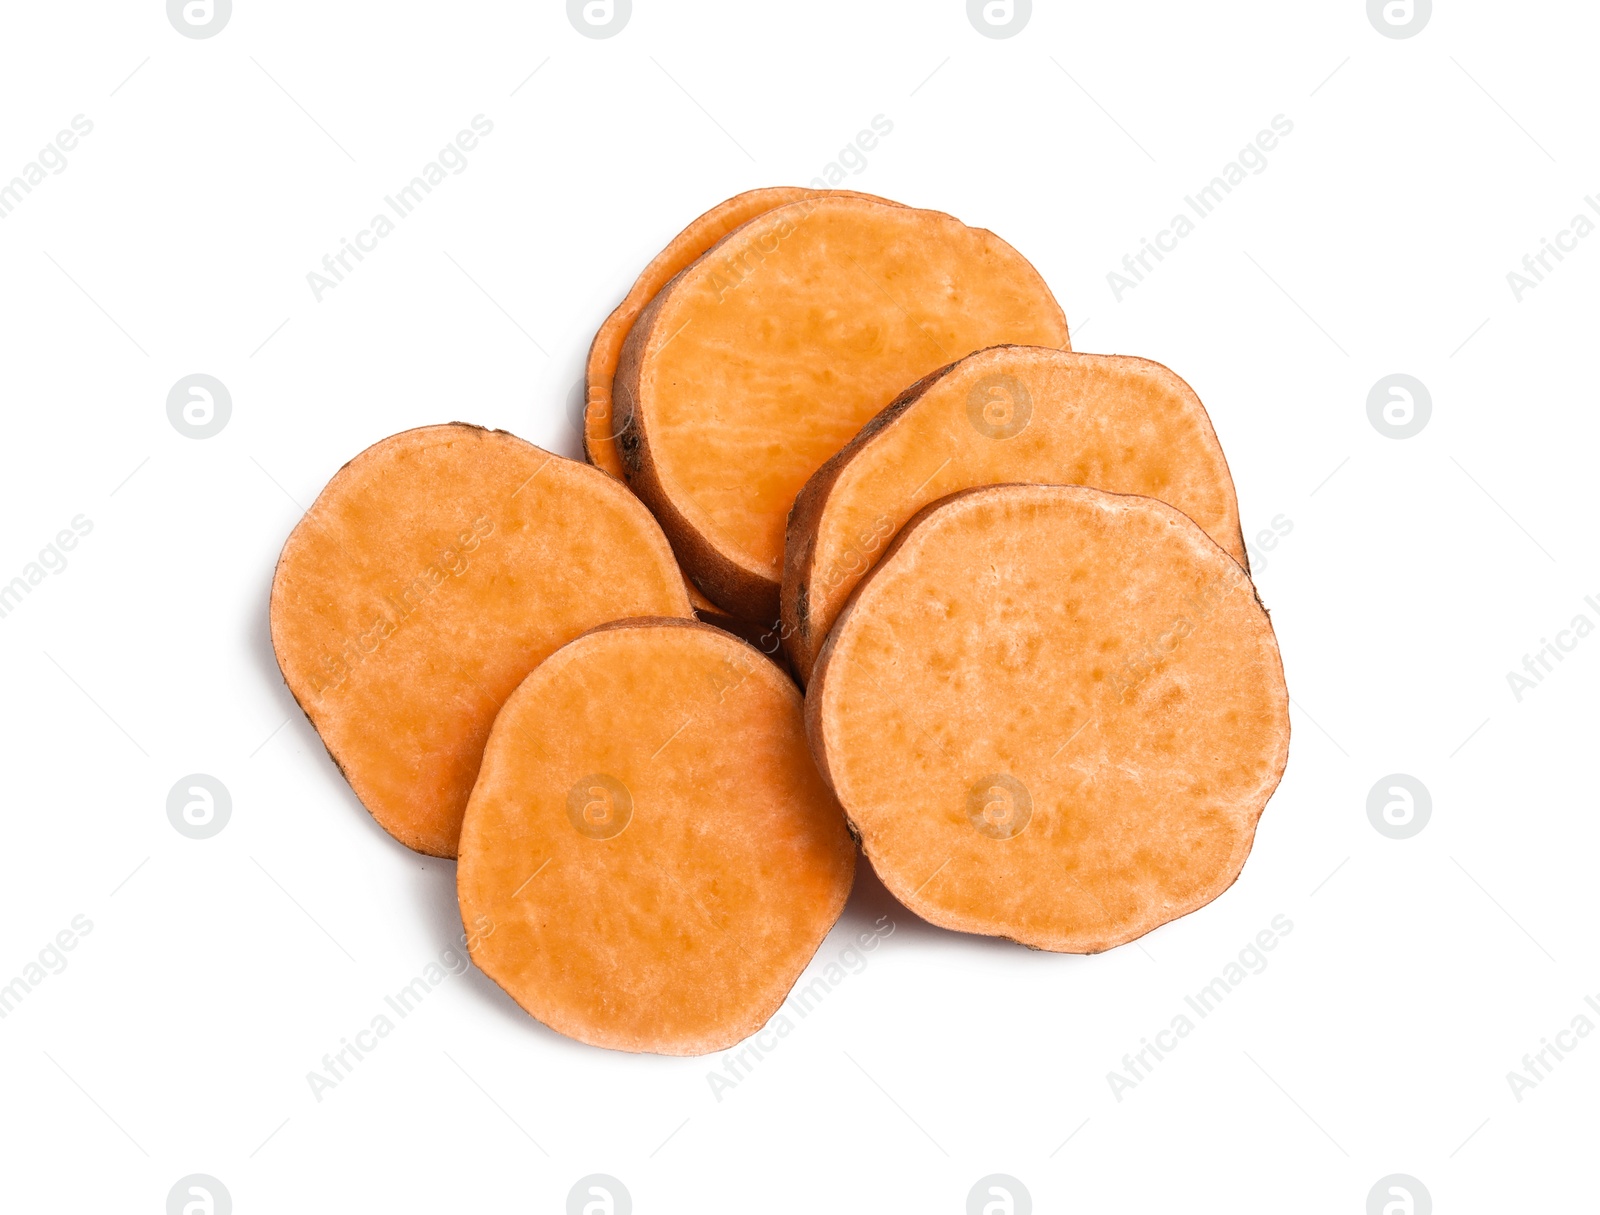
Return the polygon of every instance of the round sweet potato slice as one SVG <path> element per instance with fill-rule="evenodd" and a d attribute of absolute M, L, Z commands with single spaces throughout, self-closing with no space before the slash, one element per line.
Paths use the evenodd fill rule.
<path fill-rule="evenodd" d="M 626 1051 L 692 1056 L 723 1049 L 759 1030 L 777 1009 L 843 909 L 854 875 L 855 845 L 807 750 L 800 691 L 776 666 L 739 639 L 702 623 L 647 618 L 606 625 L 564 646 L 531 673 L 506 703 L 495 723 L 465 817 L 458 871 L 458 893 L 474 961 L 531 1015 L 558 1032 L 587 1043 Z"/>
<path fill-rule="evenodd" d="M 619 483 L 585 464 L 555 456 L 507 433 L 456 423 L 406 431 L 372 445 L 337 473 L 290 535 L 280 556 L 271 590 L 270 627 L 274 651 L 287 684 L 364 806 L 389 833 L 418 852 L 454 857 L 461 821 L 495 714 L 525 675 L 558 647 L 600 623 L 637 614 L 690 616 L 684 581 L 661 530 L 640 501 Z"/>
<path fill-rule="evenodd" d="M 811 749 L 884 883 L 911 910 L 938 925 L 1061 952 L 1091 953 L 1124 943 L 1209 902 L 1235 881 L 1250 849 L 1259 815 L 1284 771 L 1289 735 L 1287 694 L 1273 630 L 1244 570 L 1182 513 L 1153 499 L 1077 487 L 1010 485 L 964 490 L 924 509 L 900 533 L 848 602 L 823 648 L 806 699 Z"/>
<path fill-rule="evenodd" d="M 1236 561 L 1248 568 L 1234 488 L 1226 460 L 1204 407 L 1192 389 L 1165 366 L 1138 358 L 1009 345 L 977 352 L 926 377 L 903 393 L 809 479 L 788 519 L 781 607 L 784 644 L 803 682 L 843 603 L 901 526 L 921 508 L 960 489 L 1010 482 L 1070 484 L 1158 498 L 1188 515 Z"/>
<path fill-rule="evenodd" d="M 1067 347 L 1066 318 L 1036 270 L 1000 238 L 941 213 L 848 198 L 822 198 L 780 206 L 744 224 L 674 279 L 641 313 L 624 344 L 613 386 L 625 476 L 658 517 L 690 577 L 711 600 L 739 618 L 771 622 L 777 618 L 786 516 L 805 480 L 908 384 L 973 350 L 1004 343 Z"/>
<path fill-rule="evenodd" d="M 820 191 L 802 187 L 767 187 L 746 192 L 722 202 L 693 221 L 649 263 L 620 304 L 601 325 L 592 342 L 586 366 L 586 399 L 583 431 L 584 453 L 590 463 L 620 479 L 624 475 L 616 444 L 618 430 L 612 409 L 612 384 L 621 348 L 640 312 L 662 287 L 730 232 L 759 215 L 781 205 L 805 199 L 832 195 L 863 198 L 875 197 L 850 191 Z"/>

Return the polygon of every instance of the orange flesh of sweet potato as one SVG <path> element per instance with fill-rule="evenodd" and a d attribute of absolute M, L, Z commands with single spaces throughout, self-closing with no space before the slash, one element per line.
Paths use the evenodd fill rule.
<path fill-rule="evenodd" d="M 938 925 L 1064 952 L 1096 952 L 1127 941 L 1211 901 L 1235 880 L 1251 847 L 1257 821 L 1286 764 L 1289 732 L 1287 695 L 1274 633 L 1243 569 L 1178 510 L 1151 499 L 1076 487 L 1012 485 L 963 490 L 914 517 L 858 587 L 823 647 L 807 697 L 807 726 L 813 752 L 886 886 L 913 911 Z"/>
<path fill-rule="evenodd" d="M 619 305 L 601 325 L 592 342 L 586 366 L 586 403 L 584 417 L 584 451 L 589 462 L 620 479 L 625 473 L 615 445 L 618 432 L 612 409 L 612 383 L 622 346 L 640 312 L 669 281 L 735 228 L 775 207 L 795 201 L 832 194 L 851 197 L 872 198 L 849 191 L 819 191 L 801 187 L 772 187 L 748 191 L 723 202 L 699 217 L 670 242 L 647 266 Z"/>
<path fill-rule="evenodd" d="M 583 464 L 552 455 L 505 432 L 452 423 L 407 431 L 376 443 L 339 470 L 292 533 L 280 556 L 271 591 L 271 639 L 285 681 L 362 803 L 391 835 L 421 853 L 454 857 L 463 815 L 491 724 L 502 703 L 529 671 L 558 647 L 599 623 L 640 614 L 690 616 L 684 582 L 664 536 L 642 504 L 618 482 Z"/>
<path fill-rule="evenodd" d="M 695 1056 L 728 1047 L 760 1029 L 777 1009 L 843 909 L 854 875 L 855 846 L 807 751 L 801 695 L 790 680 L 746 643 L 704 624 L 647 618 L 604 626 L 563 647 L 528 675 L 496 719 L 462 829 L 457 891 L 474 961 L 528 1012 L 556 1031 L 590 1044 L 630 1051 Z"/>
<path fill-rule="evenodd" d="M 744 619 L 776 619 L 787 513 L 806 479 L 909 383 L 977 349 L 1007 342 L 1063 348 L 1069 344 L 1065 317 L 1035 269 L 1000 238 L 939 213 L 856 199 L 829 198 L 786 204 L 749 221 L 676 277 L 642 312 L 624 344 L 613 386 L 625 475 L 659 518 L 688 574 L 713 602 Z"/>
<path fill-rule="evenodd" d="M 907 390 L 807 481 L 789 517 L 781 605 L 784 641 L 795 670 L 805 679 L 844 601 L 902 525 L 921 508 L 960 489 L 1012 481 L 1078 485 L 1157 498 L 1185 513 L 1241 565 L 1248 566 L 1231 475 L 1208 416 L 1194 391 L 1167 368 L 1144 359 L 1015 346 L 983 350 L 935 373 Z"/>

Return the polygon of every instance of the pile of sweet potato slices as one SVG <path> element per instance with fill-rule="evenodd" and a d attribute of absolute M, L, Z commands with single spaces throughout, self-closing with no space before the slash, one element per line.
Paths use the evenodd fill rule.
<path fill-rule="evenodd" d="M 284 678 L 355 794 L 383 829 L 414 850 L 458 860 L 458 895 L 474 961 L 524 1009 L 564 1035 L 616 1049 L 692 1055 L 726 1048 L 767 1025 L 845 908 L 859 849 L 899 901 L 932 923 L 1066 953 L 1104 951 L 1207 903 L 1236 880 L 1288 756 L 1287 696 L 1274 631 L 1252 585 L 1230 470 L 1204 406 L 1185 381 L 1155 361 L 1072 352 L 1065 315 L 1035 267 L 997 236 L 942 214 L 852 192 L 773 187 L 739 195 L 696 219 L 655 258 L 595 336 L 587 364 L 583 463 L 550 454 L 505 432 L 448 422 L 380 440 L 338 471 L 287 540 L 271 587 L 271 638 Z"/>

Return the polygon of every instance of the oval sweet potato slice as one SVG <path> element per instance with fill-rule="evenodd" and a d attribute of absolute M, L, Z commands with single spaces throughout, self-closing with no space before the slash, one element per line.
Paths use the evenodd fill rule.
<path fill-rule="evenodd" d="M 1204 407 L 1192 389 L 1163 365 L 1138 358 L 1010 345 L 981 351 L 943 368 L 909 388 L 812 476 L 800 493 L 788 520 L 781 605 L 784 643 L 796 671 L 804 681 L 842 604 L 900 527 L 923 506 L 961 489 L 1010 482 L 1070 484 L 1158 498 L 1188 515 L 1224 550 L 1248 569 L 1234 488 L 1226 460 Z"/>
<path fill-rule="evenodd" d="M 809 758 L 799 691 L 781 671 L 742 641 L 708 625 L 656 618 L 606 625 L 568 644 L 535 669 L 509 699 L 494 724 L 462 832 L 457 884 L 463 921 L 472 927 L 474 961 L 520 1005 L 545 1025 L 583 1042 L 628 1051 L 694 1056 L 728 1047 L 760 1029 L 773 1015 L 843 909 L 853 880 L 855 851 L 841 814 Z"/>
<path fill-rule="evenodd" d="M 1067 347 L 1065 315 L 1034 268 L 1002 239 L 943 214 L 858 199 L 826 198 L 786 204 L 747 222 L 674 279 L 642 312 L 624 344 L 614 384 L 624 474 L 661 522 L 691 578 L 711 600 L 741 619 L 776 620 L 786 516 L 805 480 L 910 382 L 974 350 L 1003 343 Z"/>
<path fill-rule="evenodd" d="M 585 464 L 555 456 L 507 433 L 456 423 L 405 431 L 371 446 L 338 471 L 288 537 L 271 586 L 270 624 L 273 647 L 285 681 L 364 806 L 388 832 L 417 852 L 454 857 L 461 821 L 495 713 L 526 674 L 558 647 L 599 623 L 640 614 L 690 616 L 685 584 L 664 536 L 643 505 L 621 484 Z"/>
<path fill-rule="evenodd" d="M 701 215 L 679 234 L 648 264 L 617 308 L 604 320 L 591 344 L 586 367 L 586 397 L 583 438 L 585 455 L 589 462 L 616 477 L 624 476 L 616 445 L 617 430 L 611 405 L 612 384 L 621 348 L 639 314 L 662 287 L 735 228 L 778 206 L 809 198 L 830 196 L 874 198 L 851 191 L 820 191 L 802 187 L 770 187 L 748 191 L 727 200 Z"/>
<path fill-rule="evenodd" d="M 814 754 L 886 886 L 913 911 L 938 925 L 1063 952 L 1096 952 L 1127 941 L 1211 901 L 1235 880 L 1251 847 L 1258 817 L 1285 769 L 1289 732 L 1287 693 L 1273 630 L 1244 570 L 1183 514 L 1154 499 L 1062 486 L 1010 485 L 965 490 L 921 511 L 859 585 L 824 644 L 807 697 L 807 727 Z"/>

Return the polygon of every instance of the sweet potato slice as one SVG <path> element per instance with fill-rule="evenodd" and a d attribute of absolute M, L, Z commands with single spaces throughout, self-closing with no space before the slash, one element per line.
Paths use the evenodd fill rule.
<path fill-rule="evenodd" d="M 663 534 L 642 504 L 623 485 L 584 464 L 558 457 L 505 433 L 456 423 L 406 431 L 372 445 L 338 472 L 289 536 L 278 562 L 271 593 L 270 622 L 273 647 L 286 682 L 360 800 L 383 828 L 414 850 L 454 857 L 461 821 L 495 713 L 525 675 L 556 648 L 599 623 L 640 614 L 690 616 L 685 584 Z"/>
<path fill-rule="evenodd" d="M 854 876 L 855 846 L 807 751 L 801 695 L 786 675 L 745 643 L 706 624 L 647 618 L 602 626 L 558 650 L 524 680 L 497 717 L 465 818 L 457 890 L 475 962 L 528 1012 L 556 1031 L 590 1044 L 628 1051 L 695 1056 L 728 1047 L 760 1029 L 777 1010 L 842 910 Z"/>
<path fill-rule="evenodd" d="M 612 383 L 621 349 L 638 315 L 663 286 L 734 229 L 777 206 L 809 198 L 832 195 L 863 198 L 874 197 L 850 191 L 819 191 L 802 187 L 771 187 L 748 191 L 727 200 L 703 214 L 673 239 L 646 267 L 618 307 L 604 320 L 591 344 L 586 367 L 586 401 L 584 417 L 584 451 L 589 462 L 616 477 L 623 478 L 623 467 L 616 448 L 617 429 L 612 409 Z"/>
<path fill-rule="evenodd" d="M 1235 880 L 1252 845 L 1257 819 L 1285 769 L 1289 731 L 1287 696 L 1274 632 L 1244 570 L 1182 513 L 1153 499 L 1077 487 L 1012 485 L 964 490 L 926 508 L 910 521 L 855 591 L 822 649 L 807 696 L 807 728 L 814 754 L 886 886 L 913 911 L 938 925 L 1063 952 L 1097 952 L 1127 941 L 1211 901 Z"/>
<path fill-rule="evenodd" d="M 1000 238 L 940 213 L 843 197 L 787 203 L 746 223 L 674 279 L 642 312 L 625 342 L 614 383 L 624 474 L 661 522 L 690 577 L 711 600 L 741 619 L 776 620 L 787 512 L 809 476 L 910 382 L 977 349 L 1007 342 L 1063 348 L 1069 343 L 1065 317 L 1035 269 Z"/>
<path fill-rule="evenodd" d="M 1158 498 L 1186 513 L 1231 556 L 1248 568 L 1232 477 L 1208 416 L 1194 391 L 1168 368 L 1140 358 L 1015 346 L 982 350 L 936 372 L 909 388 L 812 476 L 798 496 L 788 521 L 781 605 L 784 644 L 803 681 L 845 600 L 900 527 L 923 506 L 963 488 L 1010 482 L 1071 484 Z"/>

